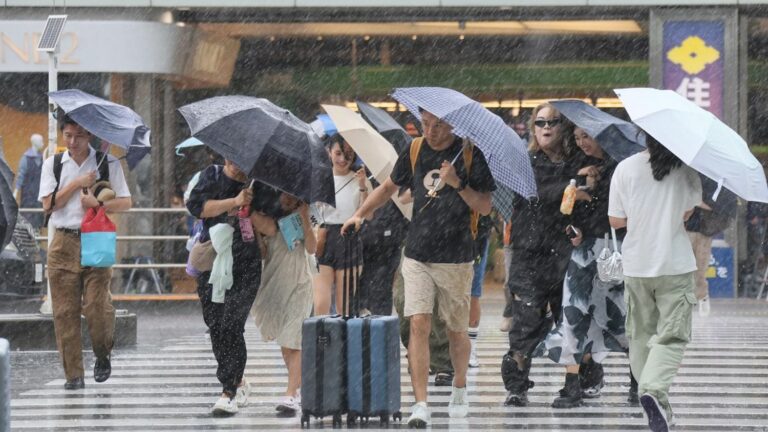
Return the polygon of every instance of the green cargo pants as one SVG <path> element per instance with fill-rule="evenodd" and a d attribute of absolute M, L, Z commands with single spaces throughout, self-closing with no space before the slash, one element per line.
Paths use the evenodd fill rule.
<path fill-rule="evenodd" d="M 631 368 L 638 381 L 638 391 L 640 395 L 647 393 L 653 395 L 666 410 L 668 419 L 671 419 L 672 411 L 669 403 L 668 392 L 681 363 L 685 348 L 691 338 L 692 318 L 693 306 L 697 303 L 695 292 L 694 271 L 688 274 L 647 278 L 625 277 L 625 297 L 627 304 L 626 330 L 629 341 L 629 355 Z"/>
<path fill-rule="evenodd" d="M 445 372 L 453 373 L 453 368 L 450 357 L 449 346 L 449 340 L 447 334 L 445 322 L 439 318 L 438 309 L 438 304 L 436 299 L 432 315 L 431 324 L 431 331 L 429 339 L 430 353 L 430 370 L 436 373 Z M 404 346 L 408 347 L 410 327 L 408 319 L 404 318 L 404 281 L 400 269 L 398 269 L 395 279 L 394 288 L 394 302 L 396 311 L 399 317 L 401 339 Z"/>

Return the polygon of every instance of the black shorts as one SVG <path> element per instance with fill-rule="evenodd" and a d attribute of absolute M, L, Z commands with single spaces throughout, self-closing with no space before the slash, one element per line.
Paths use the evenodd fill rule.
<path fill-rule="evenodd" d="M 353 250 L 345 252 L 345 247 L 354 248 L 354 253 L 357 257 L 355 261 L 358 266 L 363 265 L 362 252 L 362 247 L 360 237 L 356 235 L 349 239 L 341 235 L 341 225 L 324 225 L 326 232 L 326 237 L 324 249 L 322 255 L 317 257 L 317 261 L 319 265 L 329 266 L 335 270 L 339 270 L 352 267 L 352 256 Z"/>

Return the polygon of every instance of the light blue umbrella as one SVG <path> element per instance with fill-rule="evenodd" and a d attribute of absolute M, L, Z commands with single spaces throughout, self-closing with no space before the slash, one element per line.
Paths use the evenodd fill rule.
<path fill-rule="evenodd" d="M 645 136 L 636 125 L 608 114 L 595 107 L 580 100 L 558 100 L 550 102 L 558 111 L 578 127 L 587 132 L 609 156 L 618 162 L 645 149 Z"/>
<path fill-rule="evenodd" d="M 511 217 L 514 192 L 525 198 L 537 197 L 537 192 L 535 178 L 526 146 L 516 133 L 504 123 L 502 119 L 485 108 L 480 104 L 461 93 L 451 89 L 436 87 L 417 87 L 413 88 L 396 88 L 391 96 L 404 105 L 417 119 L 421 120 L 420 108 L 429 112 L 452 126 L 454 134 L 463 138 L 467 138 L 482 151 L 498 187 L 493 196 L 493 204 L 505 218 Z"/>
<path fill-rule="evenodd" d="M 326 136 L 330 137 L 331 136 L 336 135 L 338 131 L 334 123 L 330 117 L 326 114 L 319 114 L 316 118 L 310 125 L 315 133 L 322 138 Z"/>
<path fill-rule="evenodd" d="M 194 137 L 190 137 L 179 144 L 175 147 L 176 153 L 178 156 L 185 157 L 181 152 L 182 149 L 190 148 L 192 147 L 203 146 L 203 142 L 198 139 Z"/>
<path fill-rule="evenodd" d="M 48 92 L 49 97 L 71 118 L 90 133 L 109 143 L 114 144 L 126 150 L 126 158 L 129 168 L 134 168 L 142 158 L 150 152 L 150 130 L 139 115 L 128 107 L 97 97 L 76 89 Z"/>

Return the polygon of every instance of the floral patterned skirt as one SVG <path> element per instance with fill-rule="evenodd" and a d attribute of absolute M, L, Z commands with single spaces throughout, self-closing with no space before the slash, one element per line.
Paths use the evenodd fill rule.
<path fill-rule="evenodd" d="M 581 245 L 573 249 L 563 285 L 562 318 L 534 351 L 534 356 L 546 356 L 557 363 L 565 365 L 581 364 L 583 354 L 592 354 L 594 361 L 600 362 L 611 352 L 627 352 L 628 343 L 625 331 L 626 307 L 624 299 L 624 283 L 607 283 L 600 280 L 597 275 L 596 259 L 604 247 L 609 246 L 603 238 L 585 238 Z"/>

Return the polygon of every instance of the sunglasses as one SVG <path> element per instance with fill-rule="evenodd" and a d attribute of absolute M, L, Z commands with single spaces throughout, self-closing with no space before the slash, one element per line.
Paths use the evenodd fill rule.
<path fill-rule="evenodd" d="M 542 128 L 546 126 L 554 127 L 560 124 L 562 119 L 558 118 L 554 118 L 550 120 L 535 120 L 534 123 L 535 126 Z"/>

